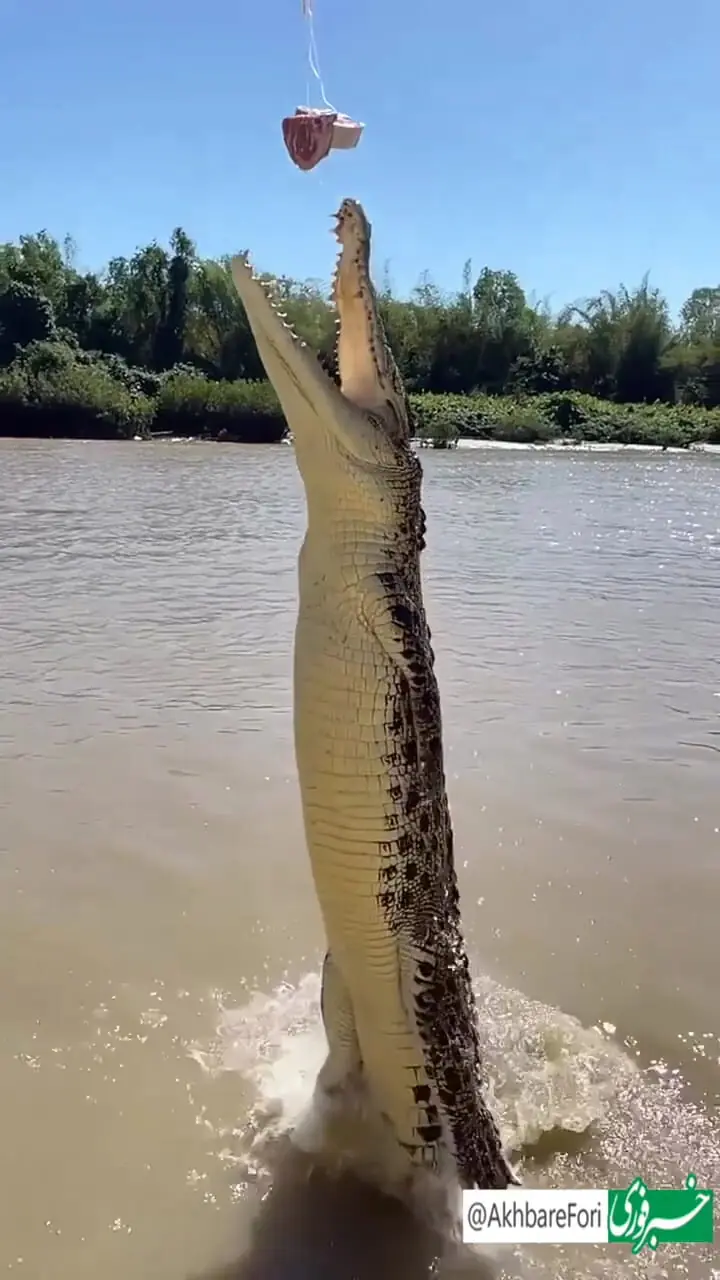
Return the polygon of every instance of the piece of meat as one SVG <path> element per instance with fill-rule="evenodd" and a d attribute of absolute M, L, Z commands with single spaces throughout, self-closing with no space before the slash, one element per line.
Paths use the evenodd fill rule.
<path fill-rule="evenodd" d="M 328 109 L 318 109 L 299 107 L 293 116 L 287 117 L 282 122 L 283 137 L 289 154 L 296 166 L 305 171 L 311 170 L 327 156 L 331 149 L 348 149 L 357 146 L 364 126 L 345 115 Z"/>

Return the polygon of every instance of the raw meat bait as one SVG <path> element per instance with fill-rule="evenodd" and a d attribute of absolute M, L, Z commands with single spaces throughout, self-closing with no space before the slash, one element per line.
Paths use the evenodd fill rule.
<path fill-rule="evenodd" d="M 310 69 L 318 83 L 324 106 L 320 108 L 298 107 L 294 115 L 285 117 L 282 122 L 282 132 L 286 148 L 294 164 L 302 170 L 309 171 L 327 157 L 331 150 L 347 150 L 357 147 L 364 128 L 363 124 L 336 110 L 326 97 L 320 71 L 314 32 L 312 0 L 301 0 L 302 14 L 308 25 L 308 58 Z"/>
<path fill-rule="evenodd" d="M 363 131 L 364 125 L 343 114 L 328 108 L 298 107 L 294 115 L 285 118 L 282 123 L 283 138 L 290 157 L 299 169 L 309 171 L 327 156 L 331 150 L 353 149 L 357 146 Z"/>

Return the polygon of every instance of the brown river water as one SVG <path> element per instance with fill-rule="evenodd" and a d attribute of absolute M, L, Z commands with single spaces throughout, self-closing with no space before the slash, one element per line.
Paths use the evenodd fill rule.
<path fill-rule="evenodd" d="M 281 1134 L 307 1100 L 324 1049 L 317 1002 L 322 935 L 302 833 L 292 745 L 291 653 L 304 500 L 291 448 L 156 443 L 123 445 L 0 441 L 0 1272 L 41 1280 L 423 1280 L 433 1251 L 401 1211 L 349 1183 L 331 1184 L 286 1155 Z M 625 1186 L 639 1172 L 650 1186 L 680 1185 L 689 1172 L 720 1192 L 720 458 L 700 455 L 462 450 L 423 454 L 429 543 L 423 572 L 444 708 L 446 762 L 466 926 L 498 1116 L 531 1184 Z M 440 1263 L 441 1276 L 632 1277 L 718 1277 L 718 1250 L 667 1245 L 633 1259 L 628 1246 L 512 1249 L 496 1259 Z"/>

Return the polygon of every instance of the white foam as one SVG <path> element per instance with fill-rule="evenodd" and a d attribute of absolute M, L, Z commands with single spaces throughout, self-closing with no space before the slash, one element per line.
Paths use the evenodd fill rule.
<path fill-rule="evenodd" d="M 528 1185 L 627 1185 L 638 1171 L 651 1186 L 680 1185 L 689 1170 L 711 1187 L 720 1185 L 720 1134 L 700 1105 L 686 1101 L 683 1082 L 677 1074 L 659 1078 L 639 1071 L 633 1056 L 614 1039 L 610 1028 L 586 1028 L 576 1019 L 483 977 L 476 984 L 482 1041 L 489 1084 L 488 1095 L 510 1153 L 525 1152 L 520 1174 Z M 235 1132 L 236 1147 L 231 1158 L 270 1177 L 275 1144 L 298 1126 L 299 1145 L 314 1148 L 325 1134 L 326 1117 L 319 1116 L 311 1101 L 317 1073 L 325 1058 L 326 1044 L 319 1011 L 319 977 L 310 973 L 294 987 L 284 984 L 270 995 L 255 993 L 242 1009 L 219 1008 L 217 1031 L 212 1043 L 194 1047 L 194 1055 L 208 1073 L 239 1072 L 255 1099 L 243 1126 Z M 598 1249 L 535 1251 L 530 1262 L 515 1259 L 522 1275 L 529 1267 L 533 1277 L 648 1276 L 648 1261 Z M 708 1276 L 706 1263 L 699 1272 L 685 1266 L 686 1276 Z M 663 1264 L 672 1260 L 674 1247 L 664 1246 Z M 528 1148 L 542 1153 L 542 1159 L 527 1161 Z M 356 1133 L 344 1153 L 352 1152 Z"/>
<path fill-rule="evenodd" d="M 346 1094 L 337 1108 L 313 1091 L 327 1049 L 319 1011 L 320 981 L 317 974 L 307 974 L 295 989 L 285 983 L 269 996 L 256 992 L 240 1010 L 220 1006 L 217 1034 L 213 1045 L 195 1049 L 195 1056 L 208 1073 L 238 1072 L 251 1087 L 254 1099 L 244 1128 L 234 1135 L 238 1147 L 231 1157 L 247 1181 L 271 1177 L 274 1156 L 281 1141 L 291 1136 L 292 1144 L 335 1173 L 350 1169 L 385 1192 L 415 1204 L 419 1219 L 432 1223 L 445 1239 L 457 1238 L 461 1196 L 451 1167 L 438 1179 L 419 1172 L 410 1182 L 401 1152 L 360 1089 L 356 1097 Z M 513 1152 L 534 1141 L 545 1131 L 583 1131 L 604 1114 L 605 1101 L 619 1073 L 633 1074 L 636 1068 L 619 1047 L 596 1030 L 585 1030 L 579 1022 L 482 978 L 476 985 L 488 1075 L 488 1099 L 497 1117 L 506 1147 Z"/>

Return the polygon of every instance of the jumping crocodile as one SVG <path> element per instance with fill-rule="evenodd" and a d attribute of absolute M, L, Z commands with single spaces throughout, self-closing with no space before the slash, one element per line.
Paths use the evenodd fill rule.
<path fill-rule="evenodd" d="M 519 1181 L 502 1149 L 499 1131 L 485 1099 L 475 1000 L 463 935 L 444 769 L 439 692 L 422 594 L 420 556 L 425 544 L 425 517 L 421 502 L 422 467 L 411 445 L 411 415 L 403 384 L 385 336 L 370 275 L 371 227 L 360 204 L 346 198 L 335 216 L 340 249 L 332 289 L 338 324 L 338 386 L 304 342 L 298 339 L 244 255 L 232 259 L 232 273 L 263 363 L 292 432 L 307 503 L 307 531 L 299 556 L 299 602 L 294 651 L 294 735 L 306 839 L 327 941 L 320 1002 L 329 1050 L 316 1087 L 330 1097 L 361 1082 L 390 1132 L 410 1181 L 424 1170 L 459 1189 L 503 1189 Z"/>

